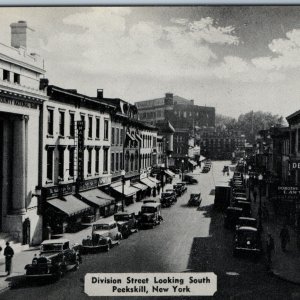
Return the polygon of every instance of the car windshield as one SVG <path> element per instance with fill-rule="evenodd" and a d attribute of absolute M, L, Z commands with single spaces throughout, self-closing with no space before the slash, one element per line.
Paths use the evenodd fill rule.
<path fill-rule="evenodd" d="M 109 225 L 107 224 L 94 224 L 93 226 L 93 230 L 109 230 Z"/>
<path fill-rule="evenodd" d="M 141 212 L 144 213 L 152 213 L 156 212 L 156 208 L 154 207 L 150 207 L 144 206 L 141 208 Z"/>
<path fill-rule="evenodd" d="M 115 215 L 114 218 L 116 221 L 126 221 L 130 219 L 129 216 L 130 215 Z"/>
<path fill-rule="evenodd" d="M 42 252 L 55 251 L 62 251 L 63 247 L 63 244 L 53 243 L 55 244 L 46 244 L 41 246 L 41 250 Z"/>

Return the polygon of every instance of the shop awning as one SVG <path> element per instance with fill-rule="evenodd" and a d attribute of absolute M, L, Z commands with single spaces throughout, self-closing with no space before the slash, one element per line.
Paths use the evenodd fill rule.
<path fill-rule="evenodd" d="M 140 183 L 135 183 L 133 184 L 132 185 L 132 186 L 139 189 L 143 191 L 147 189 L 149 187 L 147 185 Z"/>
<path fill-rule="evenodd" d="M 149 176 L 148 179 L 149 179 L 155 183 L 158 184 L 160 184 L 160 181 L 153 177 Z"/>
<path fill-rule="evenodd" d="M 175 177 L 175 173 L 174 173 L 168 169 L 164 171 L 165 173 L 166 174 L 171 177 Z"/>
<path fill-rule="evenodd" d="M 194 166 L 197 166 L 197 163 L 195 161 L 189 160 L 188 161 L 189 163 Z"/>
<path fill-rule="evenodd" d="M 108 206 L 109 205 L 114 203 L 115 201 L 116 200 L 112 197 L 106 194 L 98 189 L 95 189 L 91 190 L 79 193 L 80 195 L 88 201 L 100 207 Z"/>
<path fill-rule="evenodd" d="M 201 155 L 200 156 L 199 160 L 200 162 L 206 160 L 206 157 L 205 157 Z"/>
<path fill-rule="evenodd" d="M 72 195 L 67 195 L 69 196 L 64 196 L 62 200 L 57 198 L 50 200 L 47 201 L 47 203 L 53 206 L 69 216 L 71 216 L 82 213 L 88 210 L 90 210 L 90 206 L 78 199 L 74 196 Z"/>
<path fill-rule="evenodd" d="M 157 187 L 156 186 L 156 184 L 154 182 L 147 178 L 144 178 L 140 180 L 141 182 L 151 188 Z"/>
<path fill-rule="evenodd" d="M 124 185 L 124 196 L 129 197 L 135 195 L 139 190 L 139 189 L 132 186 L 128 186 Z M 118 185 L 120 186 L 111 186 L 111 188 L 121 194 L 123 194 L 122 187 L 122 185 Z"/>

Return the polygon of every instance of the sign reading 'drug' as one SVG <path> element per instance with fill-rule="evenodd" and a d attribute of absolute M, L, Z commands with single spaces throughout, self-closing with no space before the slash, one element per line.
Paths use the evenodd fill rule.
<path fill-rule="evenodd" d="M 213 296 L 217 289 L 217 276 L 213 273 L 88 273 L 85 277 L 85 293 L 91 296 Z"/>

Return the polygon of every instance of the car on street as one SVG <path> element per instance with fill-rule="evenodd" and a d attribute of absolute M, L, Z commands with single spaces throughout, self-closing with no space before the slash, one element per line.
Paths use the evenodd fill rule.
<path fill-rule="evenodd" d="M 162 220 L 161 209 L 161 203 L 158 202 L 154 200 L 145 200 L 142 205 L 141 207 L 139 225 L 141 227 L 148 227 L 152 228 L 155 226 L 160 224 Z"/>
<path fill-rule="evenodd" d="M 180 182 L 175 185 L 181 188 L 181 192 L 182 194 L 186 192 L 187 191 L 187 187 L 185 183 L 184 182 Z"/>
<path fill-rule="evenodd" d="M 242 254 L 246 254 L 247 256 L 252 255 L 256 257 L 260 255 L 262 252 L 262 247 L 261 238 L 258 229 L 251 227 L 246 226 L 242 226 L 237 229 L 236 230 L 234 238 L 233 253 L 234 257 L 235 256 Z"/>
<path fill-rule="evenodd" d="M 112 246 L 119 244 L 121 239 L 122 239 L 122 235 L 118 228 L 117 221 L 109 221 L 101 220 L 96 222 L 92 226 L 92 235 L 87 237 L 87 238 L 82 240 L 82 249 L 83 253 L 95 252 L 103 249 L 109 251 Z"/>
<path fill-rule="evenodd" d="M 197 184 L 198 182 L 199 181 L 192 176 L 190 175 L 185 174 L 187 175 L 184 175 L 183 180 L 183 182 L 184 180 L 186 184 Z"/>
<path fill-rule="evenodd" d="M 255 218 L 245 217 L 240 217 L 237 222 L 236 229 L 240 228 L 241 227 L 245 227 L 243 226 L 257 228 L 257 220 Z"/>
<path fill-rule="evenodd" d="M 190 197 L 187 205 L 190 206 L 200 206 L 202 201 L 201 193 L 194 193 L 190 194 Z"/>
<path fill-rule="evenodd" d="M 130 235 L 135 232 L 137 232 L 137 225 L 138 221 L 136 220 L 135 215 L 134 213 L 130 213 L 126 211 L 119 211 L 121 212 L 117 212 L 114 216 L 114 219 L 117 223 L 119 232 L 122 234 L 123 238 L 127 238 Z"/>
<path fill-rule="evenodd" d="M 161 195 L 160 202 L 162 207 L 170 207 L 174 202 L 174 197 L 173 193 L 167 192 L 162 192 Z"/>
<path fill-rule="evenodd" d="M 242 216 L 242 212 L 243 212 L 242 208 L 236 207 L 227 207 L 226 211 L 225 212 L 224 223 L 224 227 L 230 229 L 235 229 L 239 218 Z"/>
<path fill-rule="evenodd" d="M 251 207 L 251 203 L 247 201 L 243 201 L 239 200 L 240 201 L 235 201 L 233 206 L 236 207 L 237 207 L 242 209 L 242 215 L 246 217 L 251 217 L 252 213 Z"/>
<path fill-rule="evenodd" d="M 26 278 L 37 278 L 52 277 L 58 279 L 62 277 L 68 271 L 73 270 L 71 269 L 77 270 L 81 261 L 80 249 L 78 245 L 70 246 L 70 241 L 66 239 L 55 239 L 51 240 L 46 240 L 41 243 L 39 256 L 35 256 L 32 261 L 32 263 L 25 266 L 26 274 Z"/>
<path fill-rule="evenodd" d="M 173 198 L 173 202 L 177 202 L 177 197 L 176 190 L 172 189 L 166 189 L 165 192 L 168 193 L 172 194 Z"/>

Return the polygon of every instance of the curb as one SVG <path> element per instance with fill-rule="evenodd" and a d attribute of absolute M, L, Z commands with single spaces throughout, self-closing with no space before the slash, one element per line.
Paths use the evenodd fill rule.
<path fill-rule="evenodd" d="M 296 285 L 300 285 L 300 281 L 295 281 L 297 280 L 290 279 L 286 277 L 272 269 L 271 271 L 270 269 L 270 272 L 273 276 L 278 278 L 282 280 Z"/>

